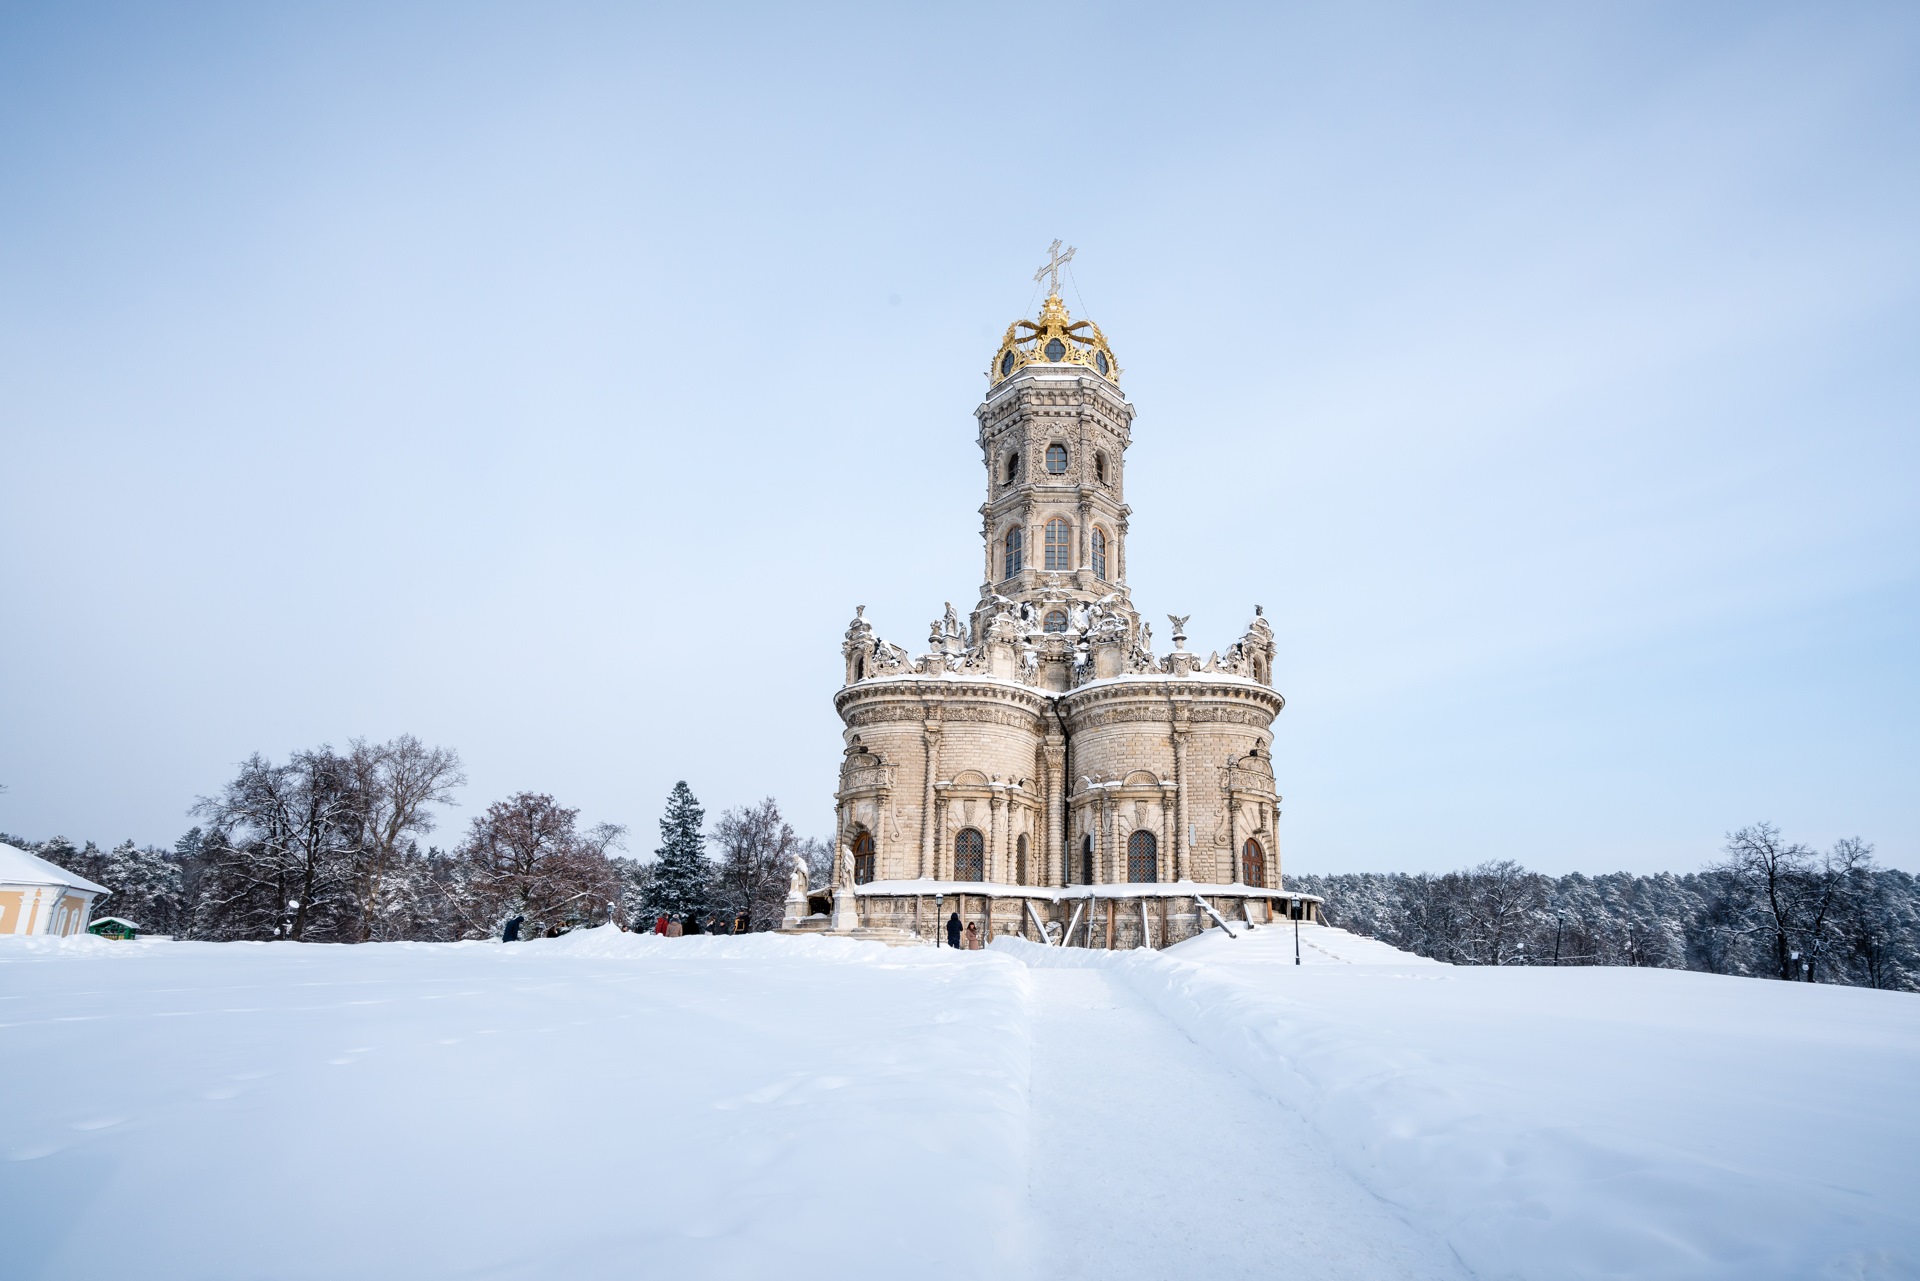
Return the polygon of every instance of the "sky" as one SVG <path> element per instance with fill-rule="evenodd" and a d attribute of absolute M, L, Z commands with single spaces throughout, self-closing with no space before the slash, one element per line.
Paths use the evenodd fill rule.
<path fill-rule="evenodd" d="M 1920 866 L 1920 9 L 1889 5 L 785 7 L 555 5 L 0 6 L 0 832 L 169 844 L 246 756 L 409 733 L 459 750 L 471 781 L 432 839 L 447 845 L 486 803 L 528 788 L 630 829 L 629 853 L 650 854 L 667 791 L 684 778 L 712 813 L 772 795 L 803 834 L 831 830 L 842 632 L 858 603 L 883 635 L 916 646 L 944 603 L 976 599 L 985 478 L 972 421 L 999 333 L 1039 304 L 1032 275 L 1055 236 L 1076 247 L 1065 302 L 1109 335 L 1138 415 L 1129 457 L 1129 585 L 1145 617 L 1190 613 L 1193 649 L 1225 648 L 1262 604 L 1278 630 L 1276 758 L 1287 871 L 1441 870 L 1509 857 L 1546 872 L 1697 869 L 1733 828 L 1766 819 L 1815 846 L 1858 834 L 1891 866 Z"/>

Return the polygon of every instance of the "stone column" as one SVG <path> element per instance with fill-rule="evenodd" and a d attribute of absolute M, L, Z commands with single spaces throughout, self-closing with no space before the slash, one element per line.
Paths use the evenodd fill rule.
<path fill-rule="evenodd" d="M 1005 863 L 1004 850 L 1006 827 L 1005 794 L 1000 784 L 995 783 L 989 797 L 989 810 L 984 879 L 989 882 L 1005 882 L 1004 869 Z"/>
<path fill-rule="evenodd" d="M 1175 783 L 1177 790 L 1176 867 L 1177 879 L 1199 879 L 1192 866 L 1193 857 L 1187 756 L 1191 731 L 1184 726 L 1184 707 L 1176 707 L 1176 727 L 1173 732 L 1175 760 Z"/>
<path fill-rule="evenodd" d="M 936 841 L 935 811 L 936 805 L 935 784 L 939 763 L 939 748 L 941 725 L 930 717 L 923 725 L 923 739 L 925 762 L 921 844 L 918 876 L 923 877 L 935 876 L 937 846 Z"/>
<path fill-rule="evenodd" d="M 1163 879 L 1176 880 L 1180 879 L 1176 839 L 1174 828 L 1176 814 L 1177 798 L 1175 789 L 1163 783 L 1161 797 L 1162 836 L 1160 859 Z"/>
<path fill-rule="evenodd" d="M 1125 551 L 1128 523 L 1124 516 L 1116 521 L 1115 547 L 1111 550 L 1115 560 L 1115 581 L 1121 584 L 1125 584 Z"/>
<path fill-rule="evenodd" d="M 1237 806 L 1233 786 L 1233 769 L 1231 761 L 1226 769 L 1226 779 L 1225 798 L 1228 835 L 1229 881 L 1240 881 L 1238 818 Z"/>
<path fill-rule="evenodd" d="M 947 835 L 949 803 L 943 789 L 936 789 L 934 804 L 933 844 L 930 861 L 933 879 L 948 880 Z"/>
<path fill-rule="evenodd" d="M 1079 521 L 1078 539 L 1078 553 L 1075 570 L 1090 572 L 1092 567 L 1091 547 L 1092 509 L 1090 497 L 1083 487 L 1078 507 Z"/>
<path fill-rule="evenodd" d="M 1046 789 L 1046 827 L 1041 884 L 1065 886 L 1068 882 L 1065 819 L 1064 810 L 1064 770 L 1066 751 L 1065 737 L 1056 730 L 1048 734 L 1044 751 L 1045 755 L 1044 785 Z"/>
<path fill-rule="evenodd" d="M 1103 883 L 1119 883 L 1125 879 L 1120 853 L 1114 847 L 1114 808 L 1109 794 L 1103 789 L 1098 804 L 1100 849 L 1097 853 L 1096 861 L 1099 868 L 1099 875 Z"/>

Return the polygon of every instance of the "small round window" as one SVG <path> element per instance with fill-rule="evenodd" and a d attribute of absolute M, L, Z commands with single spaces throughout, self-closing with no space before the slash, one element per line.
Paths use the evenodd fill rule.
<path fill-rule="evenodd" d="M 1095 355 L 1095 363 L 1098 370 L 1103 376 L 1108 374 L 1110 370 L 1109 362 L 1105 353 L 1097 351 Z"/>
<path fill-rule="evenodd" d="M 1047 343 L 1044 350 L 1047 359 L 1051 362 L 1060 362 L 1066 354 L 1066 347 L 1060 338 L 1053 338 Z"/>
<path fill-rule="evenodd" d="M 1055 609 L 1047 613 L 1044 620 L 1044 631 L 1050 633 L 1063 633 L 1067 631 L 1068 625 L 1068 616 L 1064 610 Z"/>
<path fill-rule="evenodd" d="M 1067 452 L 1065 446 L 1058 444 L 1053 444 L 1048 446 L 1046 453 L 1046 468 L 1049 473 L 1057 475 L 1065 473 L 1067 469 Z"/>
<path fill-rule="evenodd" d="M 1000 363 L 1000 371 L 1003 378 L 1010 375 L 1015 363 L 1015 353 L 1009 348 L 1004 354 Z"/>

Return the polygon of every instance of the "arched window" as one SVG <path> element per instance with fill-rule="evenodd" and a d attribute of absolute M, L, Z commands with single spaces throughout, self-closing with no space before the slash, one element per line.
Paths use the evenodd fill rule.
<path fill-rule="evenodd" d="M 1049 445 L 1046 450 L 1045 459 L 1046 470 L 1051 474 L 1058 475 L 1064 474 L 1067 470 L 1068 456 L 1066 448 L 1063 444 L 1054 443 Z"/>
<path fill-rule="evenodd" d="M 1003 578 L 1011 578 L 1023 570 L 1024 536 L 1022 527 L 1016 526 L 1007 531 L 1004 542 L 1004 571 Z"/>
<path fill-rule="evenodd" d="M 1065 633 L 1068 628 L 1068 616 L 1065 610 L 1056 609 L 1046 613 L 1043 624 L 1043 631 L 1051 633 Z"/>
<path fill-rule="evenodd" d="M 1107 577 L 1107 543 L 1104 531 L 1097 527 L 1092 531 L 1092 567 L 1097 578 L 1104 581 Z"/>
<path fill-rule="evenodd" d="M 870 832 L 862 831 L 855 836 L 852 846 L 854 880 L 856 884 L 865 884 L 875 880 L 876 867 L 875 841 Z"/>
<path fill-rule="evenodd" d="M 1094 853 L 1092 835 L 1083 835 L 1082 846 L 1082 873 L 1081 884 L 1094 884 Z"/>
<path fill-rule="evenodd" d="M 1071 526 L 1065 518 L 1055 517 L 1047 522 L 1045 529 L 1044 568 L 1049 571 L 1062 571 L 1071 569 Z"/>
<path fill-rule="evenodd" d="M 1141 829 L 1133 832 L 1128 841 L 1128 879 L 1132 882 L 1157 882 L 1157 840 L 1150 831 Z"/>
<path fill-rule="evenodd" d="M 1009 484 L 1013 483 L 1017 477 L 1020 456 L 1017 450 L 1008 454 L 1005 467 L 1004 483 Z"/>
<path fill-rule="evenodd" d="M 1108 481 L 1107 458 L 1104 452 L 1097 451 L 1095 458 L 1095 470 L 1097 483 L 1104 485 Z"/>
<path fill-rule="evenodd" d="M 1257 840 L 1250 838 L 1244 843 L 1241 858 L 1241 880 L 1243 884 L 1258 888 L 1264 888 L 1266 884 L 1265 859 L 1263 849 Z"/>
<path fill-rule="evenodd" d="M 1017 838 L 1016 852 L 1017 856 L 1016 875 L 1017 882 L 1023 885 L 1030 884 L 1029 875 L 1029 848 L 1028 837 L 1024 833 Z"/>
<path fill-rule="evenodd" d="M 985 881 L 984 840 L 978 829 L 964 828 L 957 835 L 955 845 L 955 863 L 954 880 L 959 881 Z"/>

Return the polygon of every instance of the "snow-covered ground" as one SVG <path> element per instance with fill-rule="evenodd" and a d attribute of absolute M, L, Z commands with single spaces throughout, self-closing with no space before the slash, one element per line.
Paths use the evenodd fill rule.
<path fill-rule="evenodd" d="M 911 950 L 825 939 L 653 939 L 603 930 L 522 944 L 311 946 L 0 940 L 0 1275 L 93 1276 L 104 1258 L 148 1275 L 203 1278 L 570 1277 L 589 1273 L 891 1277 L 925 1269 L 956 1277 L 1920 1277 L 1920 997 L 1651 971 L 1451 968 L 1310 925 L 1295 967 L 1291 929 L 1208 935 L 1162 953 L 1109 954 L 1004 943 L 985 953 Z"/>

